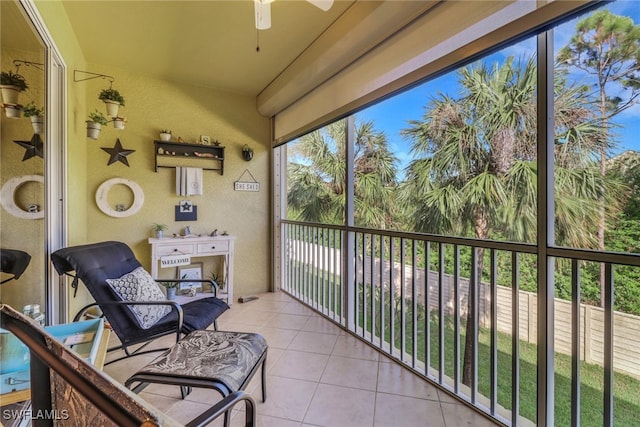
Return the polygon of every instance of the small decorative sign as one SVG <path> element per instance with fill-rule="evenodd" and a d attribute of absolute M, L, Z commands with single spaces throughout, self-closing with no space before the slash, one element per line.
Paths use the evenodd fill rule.
<path fill-rule="evenodd" d="M 256 182 L 248 182 L 236 181 L 234 184 L 234 190 L 237 191 L 249 191 L 258 192 L 259 190 L 260 184 Z"/>
<path fill-rule="evenodd" d="M 240 177 L 239 180 L 234 183 L 234 191 L 241 191 L 258 192 L 260 189 L 260 185 L 255 178 L 247 168 Z M 254 181 L 242 181 L 242 177 L 248 173 Z"/>
<path fill-rule="evenodd" d="M 160 262 L 161 268 L 175 267 L 177 266 L 190 265 L 191 261 L 190 255 L 167 255 L 169 256 L 164 256 L 160 258 Z"/>

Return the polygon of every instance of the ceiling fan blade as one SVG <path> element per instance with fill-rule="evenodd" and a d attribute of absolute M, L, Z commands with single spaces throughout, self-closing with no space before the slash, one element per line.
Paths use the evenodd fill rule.
<path fill-rule="evenodd" d="M 265 30 L 271 28 L 271 6 L 270 2 L 263 1 L 259 0 L 254 0 L 255 12 L 255 23 L 256 29 L 261 30 Z"/>
<path fill-rule="evenodd" d="M 333 0 L 307 0 L 308 2 L 326 12 L 327 11 L 331 8 L 333 4 Z"/>

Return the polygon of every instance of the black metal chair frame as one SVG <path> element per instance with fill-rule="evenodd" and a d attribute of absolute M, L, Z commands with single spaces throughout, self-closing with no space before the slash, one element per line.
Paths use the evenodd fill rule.
<path fill-rule="evenodd" d="M 171 279 L 176 282 L 194 282 L 209 283 L 213 292 L 212 297 L 187 303 L 183 306 L 175 301 L 119 301 L 106 283 L 102 283 L 105 278 L 117 278 L 132 271 L 141 265 L 127 245 L 121 242 L 108 241 L 60 249 L 52 254 L 51 259 L 58 273 L 72 278 L 71 286 L 77 293 L 78 281 L 82 280 L 96 301 L 81 308 L 74 318 L 74 322 L 81 319 L 89 309 L 98 306 L 120 340 L 120 345 L 109 348 L 109 352 L 122 349 L 125 354 L 106 363 L 113 363 L 129 357 L 166 350 L 166 347 L 145 350 L 146 346 L 154 340 L 175 333 L 176 343 L 182 335 L 199 328 L 185 325 L 185 307 L 196 308 L 210 300 L 216 300 L 216 285 L 212 280 L 202 279 Z M 163 305 L 171 307 L 172 312 L 151 328 L 143 330 L 137 326 L 137 322 L 130 311 L 117 308 L 133 305 Z M 118 326 L 118 322 L 130 329 L 136 329 L 131 333 L 123 332 Z M 84 256 L 95 264 L 88 268 L 81 263 L 85 262 Z M 217 330 L 217 317 L 213 317 L 210 324 Z M 104 255 L 108 260 L 98 259 L 97 255 Z M 218 300 L 217 304 L 223 304 L 228 309 L 227 305 Z M 131 351 L 131 346 L 140 346 Z M 202 329 L 207 327 L 202 324 Z"/>

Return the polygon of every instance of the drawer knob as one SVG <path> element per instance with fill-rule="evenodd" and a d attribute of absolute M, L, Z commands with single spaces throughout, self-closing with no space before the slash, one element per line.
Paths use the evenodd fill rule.
<path fill-rule="evenodd" d="M 212 245 L 211 249 L 215 249 L 217 247 L 213 246 Z"/>
<path fill-rule="evenodd" d="M 176 248 L 172 250 L 175 252 L 176 252 L 179 250 Z"/>

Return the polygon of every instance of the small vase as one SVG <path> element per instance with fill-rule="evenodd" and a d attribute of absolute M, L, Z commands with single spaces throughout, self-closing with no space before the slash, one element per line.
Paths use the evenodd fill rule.
<path fill-rule="evenodd" d="M 170 141 L 171 139 L 171 134 L 169 133 L 160 133 L 160 140 L 163 141 Z"/>
<path fill-rule="evenodd" d="M 175 300 L 176 296 L 176 289 L 175 287 L 173 288 L 166 288 L 167 292 L 167 299 L 170 300 Z"/>
<path fill-rule="evenodd" d="M 117 101 L 105 100 L 104 101 L 106 107 L 107 115 L 111 117 L 117 117 L 120 104 Z"/>
<path fill-rule="evenodd" d="M 163 230 L 157 230 L 156 232 L 155 230 L 155 235 L 157 239 L 162 239 L 163 237 Z"/>
<path fill-rule="evenodd" d="M 101 129 L 101 124 L 90 121 L 87 121 L 87 137 L 94 140 L 98 139 Z"/>
<path fill-rule="evenodd" d="M 43 130 L 44 122 L 44 117 L 40 115 L 36 115 L 38 116 L 32 116 L 30 117 L 34 133 L 38 134 L 42 134 Z"/>

